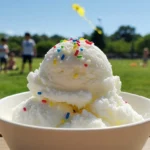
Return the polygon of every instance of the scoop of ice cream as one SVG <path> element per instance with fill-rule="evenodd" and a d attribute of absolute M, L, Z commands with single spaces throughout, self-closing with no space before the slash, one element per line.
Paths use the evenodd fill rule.
<path fill-rule="evenodd" d="M 30 97 L 30 98 L 25 101 L 24 101 L 17 106 L 13 109 L 13 113 L 12 120 L 16 122 L 25 124 L 32 125 L 47 127 L 59 127 L 63 122 L 64 124 L 64 119 L 68 113 L 70 118 L 72 113 L 72 108 L 68 105 L 60 103 L 54 104 L 50 102 L 45 100 L 39 101 L 34 97 Z"/>
<path fill-rule="evenodd" d="M 99 128 L 106 127 L 105 125 L 100 118 L 98 118 L 91 113 L 85 110 L 84 110 L 80 113 L 73 113 L 72 107 L 66 104 L 61 103 L 53 104 L 47 101 L 45 102 L 36 101 L 38 100 L 34 97 L 32 97 L 24 101 L 18 105 L 18 106 L 13 109 L 13 114 L 12 119 L 14 122 L 26 124 L 31 125 L 47 127 L 52 127 L 71 128 Z"/>
<path fill-rule="evenodd" d="M 40 66 L 38 70 L 29 74 L 27 78 L 28 80 L 28 87 L 32 94 L 38 99 L 45 98 L 45 97 L 55 102 L 65 102 L 69 104 L 75 105 L 80 108 L 82 108 L 93 100 L 102 96 L 106 95 L 108 91 L 113 91 L 120 92 L 121 83 L 119 77 L 113 75 L 111 66 L 105 54 L 93 43 L 83 39 L 79 40 L 70 40 L 65 40 L 59 43 L 55 46 L 49 50 Z"/>
<path fill-rule="evenodd" d="M 125 124 L 132 123 L 144 120 L 142 116 L 137 113 L 127 102 L 123 100 L 121 96 L 118 95 L 114 92 L 109 92 L 106 97 L 102 97 L 94 102 L 90 104 L 89 108 L 88 108 L 93 114 L 99 118 L 103 119 L 101 120 L 107 122 L 107 125 L 112 126 L 116 126 Z"/>

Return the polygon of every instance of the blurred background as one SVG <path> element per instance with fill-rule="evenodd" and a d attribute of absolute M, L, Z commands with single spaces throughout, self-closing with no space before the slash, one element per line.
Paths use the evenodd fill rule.
<path fill-rule="evenodd" d="M 122 90 L 133 93 L 145 96 L 150 98 L 150 65 L 148 65 L 150 42 L 150 18 L 149 20 L 150 10 L 149 8 L 150 2 L 149 0 L 128 0 L 124 1 L 116 0 L 111 1 L 109 0 L 95 0 L 91 1 L 83 0 L 35 0 L 30 1 L 28 0 L 24 1 L 22 0 L 18 1 L 14 0 L 6 0 L 0 2 L 1 7 L 0 10 L 0 39 L 6 38 L 10 53 L 13 52 L 16 61 L 17 69 L 7 71 L 7 73 L 1 69 L 0 74 L 0 98 L 20 92 L 26 91 L 28 90 L 26 86 L 27 82 L 26 77 L 29 71 L 28 66 L 26 66 L 24 73 L 20 75 L 22 59 L 20 54 L 22 50 L 22 42 L 24 39 L 24 35 L 27 31 L 31 34 L 31 38 L 35 41 L 36 45 L 37 54 L 33 61 L 33 70 L 38 68 L 46 52 L 62 39 L 75 38 L 82 37 L 94 42 L 107 56 L 111 62 L 114 74 L 120 76 L 122 83 Z M 102 31 L 101 35 L 91 28 L 89 24 L 72 9 L 72 4 L 76 3 L 84 7 L 86 15 L 94 25 Z M 145 53 L 145 49 L 147 49 L 147 53 Z"/>

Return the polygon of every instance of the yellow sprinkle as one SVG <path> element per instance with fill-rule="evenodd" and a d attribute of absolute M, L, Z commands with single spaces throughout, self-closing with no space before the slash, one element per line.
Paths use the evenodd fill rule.
<path fill-rule="evenodd" d="M 79 76 L 76 72 L 73 77 L 75 79 L 79 77 L 77 76 Z"/>
<path fill-rule="evenodd" d="M 53 106 L 53 102 L 49 102 L 49 106 L 53 107 L 51 106 Z"/>
<path fill-rule="evenodd" d="M 73 47 L 74 51 L 75 50 L 79 47 L 78 46 L 76 43 Z"/>
<path fill-rule="evenodd" d="M 80 38 L 79 40 L 86 40 L 84 38 Z"/>
<path fill-rule="evenodd" d="M 67 42 L 67 40 L 63 40 L 63 42 Z"/>
<path fill-rule="evenodd" d="M 64 118 L 63 120 L 62 118 L 61 123 L 64 124 L 65 122 Z"/>
<path fill-rule="evenodd" d="M 56 58 L 54 58 L 53 63 L 55 66 L 57 63 L 57 62 Z"/>

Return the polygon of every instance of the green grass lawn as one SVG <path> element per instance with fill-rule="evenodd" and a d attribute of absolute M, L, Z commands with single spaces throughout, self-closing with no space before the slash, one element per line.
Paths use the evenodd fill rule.
<path fill-rule="evenodd" d="M 150 98 L 150 66 L 146 68 L 141 68 L 143 67 L 139 66 L 140 62 L 142 61 L 138 60 L 110 60 L 111 63 L 113 68 L 114 75 L 116 75 L 120 76 L 122 83 L 122 91 L 125 91 L 141 95 L 145 96 Z M 20 92 L 27 91 L 27 82 L 26 77 L 28 73 L 28 64 L 26 64 L 26 70 L 24 74 L 22 75 L 18 74 L 20 70 L 16 71 L 8 72 L 8 74 L 1 73 L 0 76 L 0 98 L 13 94 Z M 40 63 L 43 60 L 41 59 L 34 59 L 34 69 L 38 68 Z M 135 62 L 139 65 L 138 66 L 134 67 L 132 67 L 131 68 L 130 63 Z M 17 58 L 17 63 L 20 69 L 21 63 L 21 59 Z"/>

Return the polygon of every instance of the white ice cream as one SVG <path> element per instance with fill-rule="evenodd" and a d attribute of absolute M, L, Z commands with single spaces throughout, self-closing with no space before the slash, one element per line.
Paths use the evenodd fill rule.
<path fill-rule="evenodd" d="M 39 68 L 33 72 L 29 73 L 28 78 L 28 87 L 33 96 L 32 98 L 22 103 L 14 109 L 13 118 L 14 121 L 22 123 L 36 125 L 54 127 L 85 128 L 100 128 L 131 123 L 143 120 L 143 117 L 135 112 L 129 104 L 125 103 L 119 95 L 121 87 L 121 82 L 119 76 L 113 76 L 111 64 L 109 62 L 105 54 L 97 47 L 92 43 L 86 40 L 68 40 L 59 43 L 55 46 L 49 50 Z M 43 106 L 42 99 L 46 100 L 46 102 Z M 65 117 L 67 113 L 69 113 L 69 117 Z M 27 107 L 26 111 L 22 110 Z M 51 106 L 48 104 L 53 104 Z"/>
<path fill-rule="evenodd" d="M 40 66 L 39 70 L 30 73 L 27 78 L 29 83 L 28 82 L 28 87 L 34 96 L 40 99 L 45 96 L 55 102 L 66 102 L 69 104 L 75 105 L 80 108 L 91 102 L 91 100 L 106 95 L 108 91 L 116 90 L 116 92 L 120 92 L 121 83 L 119 77 L 113 76 L 112 71 L 111 65 L 103 52 L 97 47 L 93 44 L 91 45 L 86 43 L 85 40 L 80 40 L 80 46 L 74 48 L 74 42 L 70 41 L 60 43 L 56 45 L 56 47 L 49 50 Z M 37 91 L 42 91 L 42 95 L 37 95 Z M 74 56 L 78 49 L 79 51 L 78 56 Z M 63 56 L 65 56 L 63 60 L 62 59 Z M 87 67 L 84 66 L 87 65 Z"/>
<path fill-rule="evenodd" d="M 37 99 L 33 97 L 30 98 L 20 104 L 15 108 L 14 109 L 13 117 L 12 119 L 17 121 L 18 122 L 33 125 L 43 126 L 50 127 L 55 127 L 60 125 L 62 120 L 66 114 L 67 112 L 72 113 L 72 108 L 66 104 L 59 104 L 61 103 L 54 105 L 52 103 L 52 105 L 44 103 L 37 101 Z M 25 107 L 25 111 L 24 109 Z"/>

